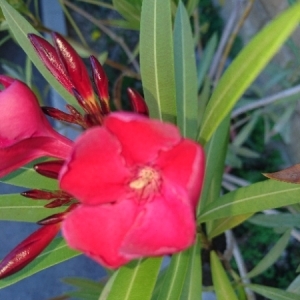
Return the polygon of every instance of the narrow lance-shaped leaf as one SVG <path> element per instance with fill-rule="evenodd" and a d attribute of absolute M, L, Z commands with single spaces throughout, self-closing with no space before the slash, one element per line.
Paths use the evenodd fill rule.
<path fill-rule="evenodd" d="M 197 235 L 196 243 L 190 248 L 189 263 L 186 274 L 183 288 L 180 300 L 200 300 L 202 293 L 202 277 L 201 254 L 201 248 L 200 239 Z"/>
<path fill-rule="evenodd" d="M 55 208 L 50 210 L 44 207 L 48 202 L 44 200 L 35 200 L 29 199 L 24 197 L 19 194 L 8 194 L 6 195 L 0 195 L 0 220 L 14 221 L 23 222 L 37 222 L 37 221 L 45 218 L 51 214 L 61 213 L 66 208 Z"/>
<path fill-rule="evenodd" d="M 133 28 L 138 30 L 140 25 L 140 10 L 135 6 L 130 3 L 130 1 L 126 0 L 113 0 L 113 4 L 116 9 L 129 23 Z"/>
<path fill-rule="evenodd" d="M 286 247 L 289 241 L 291 231 L 289 230 L 285 232 L 285 233 L 277 242 L 274 246 L 264 257 L 247 275 L 247 278 L 251 278 L 256 276 L 262 273 L 275 263 L 278 259 Z"/>
<path fill-rule="evenodd" d="M 142 6 L 140 37 L 140 56 L 141 72 L 145 99 L 148 106 L 151 117 L 161 119 L 174 121 L 176 113 L 175 87 L 174 68 L 173 40 L 172 31 L 171 8 L 171 1 L 151 0 L 144 0 Z"/>
<path fill-rule="evenodd" d="M 151 258 L 140 260 L 136 260 L 131 262 L 118 270 L 116 277 L 115 277 L 106 300 L 122 300 L 141 299 L 145 300 L 150 299 L 153 291 L 160 267 L 162 260 L 161 256 L 158 258 Z"/>
<path fill-rule="evenodd" d="M 215 292 L 218 300 L 238 300 L 238 299 L 223 267 L 217 255 L 214 251 L 211 251 L 210 256 L 211 269 L 212 273 L 212 278 Z"/>
<path fill-rule="evenodd" d="M 246 187 L 240 188 L 221 197 L 217 200 L 200 211 L 199 222 L 234 216 L 243 214 L 252 213 L 268 209 L 294 204 L 299 202 L 299 198 L 300 186 L 295 184 L 285 183 L 269 180 L 257 183 L 256 183 Z"/>
<path fill-rule="evenodd" d="M 55 180 L 44 177 L 40 175 L 33 169 L 32 164 L 28 165 L 29 166 L 19 168 L 19 169 L 11 173 L 4 177 L 0 178 L 0 182 L 26 188 L 47 189 L 51 190 L 59 188 L 58 187 L 58 182 Z"/>
<path fill-rule="evenodd" d="M 269 215 L 265 214 L 257 214 L 248 220 L 250 223 L 261 226 L 272 228 L 276 228 L 280 227 L 280 228 L 284 227 L 288 228 L 292 227 L 296 227 L 300 228 L 300 214 L 284 213 L 279 213 L 277 214 L 273 214 Z"/>
<path fill-rule="evenodd" d="M 176 95 L 177 119 L 177 124 L 184 136 L 195 139 L 197 134 L 197 127 L 198 119 L 197 121 L 198 109 L 197 84 L 197 78 L 193 38 L 188 15 L 186 9 L 180 0 L 178 6 L 174 24 L 174 48 L 175 70 Z"/>
<path fill-rule="evenodd" d="M 185 279 L 189 261 L 190 250 L 189 249 L 180 253 L 173 255 L 171 259 L 170 265 L 169 265 L 163 280 L 157 300 L 173 300 L 180 299 Z"/>
<path fill-rule="evenodd" d="M 299 294 L 294 294 L 296 293 L 289 292 L 276 288 L 259 285 L 255 284 L 253 284 L 245 286 L 249 288 L 253 291 L 271 300 L 299 300 Z"/>
<path fill-rule="evenodd" d="M 253 213 L 249 213 L 251 214 L 244 214 L 215 220 L 211 222 L 211 225 L 207 231 L 207 234 L 210 240 L 211 239 L 219 235 L 227 230 L 231 229 L 237 226 L 242 223 L 253 215 Z"/>
<path fill-rule="evenodd" d="M 282 45 L 299 23 L 300 17 L 300 4 L 297 3 L 287 10 L 274 20 L 256 35 L 240 53 L 236 59 L 231 64 L 220 80 L 211 98 L 206 110 L 199 138 L 200 141 L 206 142 L 210 139 L 213 133 L 222 120 L 231 110 L 240 97 L 250 85 L 256 77 Z"/>

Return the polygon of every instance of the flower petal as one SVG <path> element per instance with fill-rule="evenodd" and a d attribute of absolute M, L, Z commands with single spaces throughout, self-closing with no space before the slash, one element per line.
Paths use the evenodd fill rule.
<path fill-rule="evenodd" d="M 84 133 L 76 140 L 72 153 L 63 168 L 60 174 L 60 187 L 84 203 L 92 205 L 116 201 L 123 198 L 127 193 L 126 186 L 131 174 L 127 168 L 121 154 L 121 147 L 116 138 L 103 127 L 95 127 L 88 130 Z"/>
<path fill-rule="evenodd" d="M 193 243 L 196 231 L 196 225 L 193 211 L 190 205 L 188 205 L 186 199 L 187 195 L 177 190 L 172 189 L 169 185 L 165 185 L 162 191 L 152 201 L 147 203 L 141 207 L 138 215 L 134 223 L 125 238 L 121 247 L 121 251 L 126 258 L 132 259 L 144 256 L 154 256 L 175 253 L 187 248 Z"/>
<path fill-rule="evenodd" d="M 205 167 L 205 154 L 203 148 L 199 144 L 187 139 L 183 139 L 179 144 L 175 146 L 170 150 L 160 152 L 159 156 L 156 162 L 157 167 L 161 170 L 161 174 L 171 182 L 179 188 L 185 188 L 185 189 L 194 208 L 196 208 L 199 198 L 204 177 Z"/>
<path fill-rule="evenodd" d="M 65 159 L 69 154 L 71 150 L 71 141 L 65 143 L 58 139 L 50 137 L 33 137 L 31 138 L 25 139 L 8 147 L 0 149 L 0 177 L 4 176 L 13 171 L 35 159 L 40 157 L 47 156 Z"/>
<path fill-rule="evenodd" d="M 70 247 L 71 247 L 84 252 L 88 256 L 105 266 L 111 268 L 116 268 L 128 262 L 128 259 L 120 254 L 119 249 L 125 234 L 131 226 L 134 220 L 136 212 L 136 207 L 133 201 L 125 200 L 121 202 L 113 204 L 104 204 L 100 206 L 91 206 L 81 205 L 69 214 L 67 216 L 62 226 L 62 233 Z"/>
<path fill-rule="evenodd" d="M 104 121 L 104 126 L 116 136 L 122 146 L 122 153 L 128 164 L 147 164 L 152 162 L 157 156 L 159 151 L 169 149 L 175 145 L 180 141 L 180 135 L 178 130 L 173 124 L 163 123 L 157 120 L 153 120 L 137 114 L 121 112 L 119 113 L 111 113 Z"/>

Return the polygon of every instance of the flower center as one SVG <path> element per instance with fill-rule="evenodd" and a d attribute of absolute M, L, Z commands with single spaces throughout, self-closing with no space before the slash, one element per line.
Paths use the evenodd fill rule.
<path fill-rule="evenodd" d="M 147 198 L 157 192 L 159 188 L 161 183 L 161 179 L 160 175 L 158 171 L 148 166 L 142 168 L 137 172 L 137 176 L 129 183 L 129 187 L 137 192 L 139 196 L 143 199 Z"/>

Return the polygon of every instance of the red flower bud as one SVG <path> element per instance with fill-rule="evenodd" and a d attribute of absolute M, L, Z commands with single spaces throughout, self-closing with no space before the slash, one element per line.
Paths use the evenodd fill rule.
<path fill-rule="evenodd" d="M 60 160 L 56 160 L 54 161 L 49 161 L 41 163 L 36 164 L 34 167 L 35 171 L 40 174 L 46 177 L 52 178 L 54 179 L 58 179 L 58 176 L 62 166 L 63 166 L 64 162 L 65 161 Z"/>
<path fill-rule="evenodd" d="M 28 198 L 35 199 L 50 200 L 54 198 L 53 195 L 54 194 L 50 191 L 46 191 L 35 189 L 31 190 L 29 190 L 21 193 L 21 195 Z"/>
<path fill-rule="evenodd" d="M 73 203 L 75 204 L 70 205 L 68 209 L 65 211 L 61 213 L 54 214 L 43 219 L 37 222 L 40 225 L 50 225 L 62 222 L 65 219 L 66 215 L 76 207 L 79 205 L 77 203 Z"/>
<path fill-rule="evenodd" d="M 58 199 L 68 199 L 68 201 L 70 201 L 69 199 L 72 198 L 69 194 L 61 190 L 53 191 L 49 191 L 36 189 L 32 189 L 21 193 L 22 196 L 33 199 L 45 200 Z"/>
<path fill-rule="evenodd" d="M 33 34 L 28 34 L 28 37 L 34 48 L 46 67 L 57 80 L 71 93 L 74 86 L 69 77 L 60 59 L 60 58 L 55 49 L 51 44 L 41 37 L 37 35 Z"/>
<path fill-rule="evenodd" d="M 131 88 L 128 88 L 127 91 L 129 97 L 131 102 L 132 110 L 137 113 L 147 116 L 149 116 L 149 113 L 147 105 L 143 97 L 135 90 Z"/>
<path fill-rule="evenodd" d="M 93 77 L 94 81 L 98 94 L 101 103 L 101 107 L 103 114 L 108 114 L 110 111 L 109 102 L 108 83 L 108 79 L 105 73 L 103 68 L 98 60 L 93 56 L 92 57 L 91 55 L 90 60 L 92 67 Z"/>
<path fill-rule="evenodd" d="M 60 207 L 67 204 L 73 200 L 70 196 L 69 198 L 64 198 L 56 199 L 52 201 L 44 206 L 46 208 L 55 208 Z"/>
<path fill-rule="evenodd" d="M 60 228 L 60 224 L 51 224 L 40 228 L 28 237 L 17 246 L 1 261 L 0 266 L 0 279 L 5 278 L 19 271 L 29 264 L 33 260 L 45 249 L 54 238 L 58 232 Z"/>
<path fill-rule="evenodd" d="M 95 102 L 93 89 L 90 80 L 89 75 L 85 66 L 81 58 L 73 48 L 60 34 L 56 33 L 52 33 L 52 37 L 55 44 L 56 49 L 61 61 L 65 68 L 66 72 L 81 96 L 87 101 Z"/>

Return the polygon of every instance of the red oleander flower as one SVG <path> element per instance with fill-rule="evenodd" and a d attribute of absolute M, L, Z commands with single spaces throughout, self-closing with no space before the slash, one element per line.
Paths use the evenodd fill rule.
<path fill-rule="evenodd" d="M 66 158 L 71 150 L 72 142 L 55 131 L 52 128 L 39 106 L 37 99 L 33 93 L 25 84 L 18 80 L 6 76 L 0 75 L 0 83 L 4 86 L 4 90 L 0 92 L 0 104 L 2 112 L 0 126 L 0 176 L 3 176 L 14 170 L 35 159 L 44 156 L 49 156 L 57 158 Z"/>
<path fill-rule="evenodd" d="M 204 173 L 204 151 L 197 143 L 181 137 L 178 130 L 175 126 L 135 114 L 127 113 L 112 113 L 104 119 L 103 126 L 89 129 L 76 140 L 73 149 L 60 173 L 59 179 L 61 189 L 67 192 L 79 200 L 81 204 L 67 215 L 62 225 L 62 232 L 67 242 L 71 247 L 82 251 L 89 256 L 105 266 L 115 268 L 124 264 L 133 259 L 148 256 L 156 256 L 174 253 L 189 247 L 194 241 L 196 227 L 195 218 L 195 211 L 201 190 Z"/>

